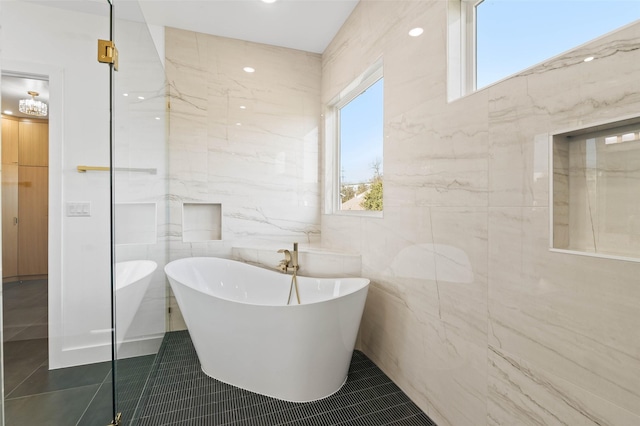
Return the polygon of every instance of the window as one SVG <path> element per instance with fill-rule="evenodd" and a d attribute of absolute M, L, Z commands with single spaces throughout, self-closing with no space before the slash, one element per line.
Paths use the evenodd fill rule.
<path fill-rule="evenodd" d="M 326 132 L 333 147 L 327 151 L 333 154 L 331 168 L 333 175 L 333 187 L 329 192 L 333 197 L 331 211 L 352 211 L 364 213 L 368 211 L 381 212 L 383 208 L 383 88 L 382 63 L 379 62 L 342 92 L 330 105 L 330 112 L 334 126 L 333 131 Z"/>
<path fill-rule="evenodd" d="M 449 60 L 449 99 L 451 100 L 493 83 L 632 22 L 640 18 L 640 2 L 625 0 L 593 0 L 587 1 L 565 0 L 550 1 L 534 0 L 450 0 L 448 24 Z"/>

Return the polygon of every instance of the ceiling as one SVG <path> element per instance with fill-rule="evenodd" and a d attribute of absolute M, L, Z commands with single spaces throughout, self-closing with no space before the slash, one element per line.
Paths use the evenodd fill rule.
<path fill-rule="evenodd" d="M 3 74 L 1 82 L 2 84 L 2 112 L 5 113 L 10 110 L 12 116 L 21 117 L 33 117 L 28 115 L 23 114 L 18 111 L 19 100 L 31 98 L 26 91 L 35 91 L 40 94 L 35 98 L 49 105 L 49 91 L 48 82 L 37 78 L 19 77 Z M 37 117 L 42 119 L 46 119 L 49 117 Z"/>
<path fill-rule="evenodd" d="M 149 24 L 173 27 L 187 30 L 318 53 L 322 53 L 356 6 L 359 0 L 279 0 L 274 3 L 268 4 L 260 0 L 139 0 L 140 6 Z"/>
<path fill-rule="evenodd" d="M 258 0 L 114 0 L 116 17 L 138 21 L 143 13 L 147 24 L 172 27 L 226 37 L 273 45 L 317 53 L 323 52 L 356 6 L 359 0 L 281 0 L 268 4 Z M 48 85 L 46 81 L 30 78 L 19 78 L 2 75 L 2 110 L 12 110 L 15 116 L 25 116 L 18 112 L 18 103 L 19 99 L 28 97 L 27 90 L 35 90 L 41 94 L 36 98 L 48 104 Z M 35 3 L 87 13 L 104 14 L 108 11 L 107 0 L 45 0 L 25 0 Z"/>

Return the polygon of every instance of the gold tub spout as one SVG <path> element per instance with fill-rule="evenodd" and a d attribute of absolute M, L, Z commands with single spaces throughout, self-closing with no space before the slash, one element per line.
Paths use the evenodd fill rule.
<path fill-rule="evenodd" d="M 290 304 L 292 290 L 295 285 L 297 302 L 300 304 L 300 298 L 297 280 L 297 272 L 299 268 L 298 259 L 298 244 L 297 242 L 293 244 L 293 251 L 282 249 L 278 250 L 278 253 L 284 253 L 285 258 L 278 263 L 278 269 L 285 273 L 285 274 L 292 270 L 292 277 L 289 294 L 287 301 L 287 304 Z"/>

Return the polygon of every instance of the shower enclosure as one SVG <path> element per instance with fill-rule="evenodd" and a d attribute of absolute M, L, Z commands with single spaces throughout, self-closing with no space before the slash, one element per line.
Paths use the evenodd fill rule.
<path fill-rule="evenodd" d="M 168 258 L 168 236 L 166 114 L 163 28 L 149 28 L 137 1 L 107 1 L 99 2 L 1 2 L 0 21 L 2 29 L 0 67 L 4 73 L 49 81 L 49 117 L 48 270 L 43 320 L 37 325 L 42 335 L 28 335 L 10 348 L 12 359 L 3 359 L 3 425 L 31 424 L 131 424 L 166 329 L 166 284 L 162 270 Z M 113 63 L 99 63 L 97 57 L 108 56 L 110 47 L 98 47 L 98 40 L 113 41 L 117 49 L 117 72 Z M 11 390 L 5 387 L 5 378 L 19 371 L 22 375 Z M 36 340 L 41 349 L 37 359 L 29 351 L 18 352 Z M 11 284 L 18 289 L 28 283 L 27 278 Z M 14 358 L 22 361 L 7 365 Z"/>

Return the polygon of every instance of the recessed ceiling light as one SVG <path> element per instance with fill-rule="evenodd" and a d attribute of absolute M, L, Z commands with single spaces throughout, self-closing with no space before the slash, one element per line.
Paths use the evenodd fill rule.
<path fill-rule="evenodd" d="M 243 70 L 248 73 L 252 73 L 255 72 L 255 69 L 251 67 L 247 66 L 248 67 L 244 67 Z"/>
<path fill-rule="evenodd" d="M 242 105 L 238 108 L 242 109 L 246 109 L 246 106 Z"/>
<path fill-rule="evenodd" d="M 239 122 L 234 123 L 237 125 L 235 126 L 241 126 L 241 123 Z"/>
<path fill-rule="evenodd" d="M 409 33 L 410 36 L 415 37 L 420 36 L 424 32 L 423 28 L 419 27 L 417 27 L 410 30 Z"/>
<path fill-rule="evenodd" d="M 155 117 L 155 120 L 160 120 L 160 117 Z"/>
<path fill-rule="evenodd" d="M 125 97 L 128 97 L 130 95 L 127 93 L 123 93 L 124 98 Z"/>
<path fill-rule="evenodd" d="M 585 57 L 584 62 L 589 62 L 595 59 L 594 58 L 593 56 L 592 56 L 590 56 L 586 58 Z"/>
<path fill-rule="evenodd" d="M 268 4 L 276 2 L 278 0 L 262 0 L 262 2 L 266 3 L 270 3 Z"/>
<path fill-rule="evenodd" d="M 10 110 L 4 110 L 3 113 L 8 115 L 12 115 L 14 113 Z"/>
<path fill-rule="evenodd" d="M 139 101 L 140 100 L 144 100 L 145 98 L 142 96 L 138 96 Z"/>

